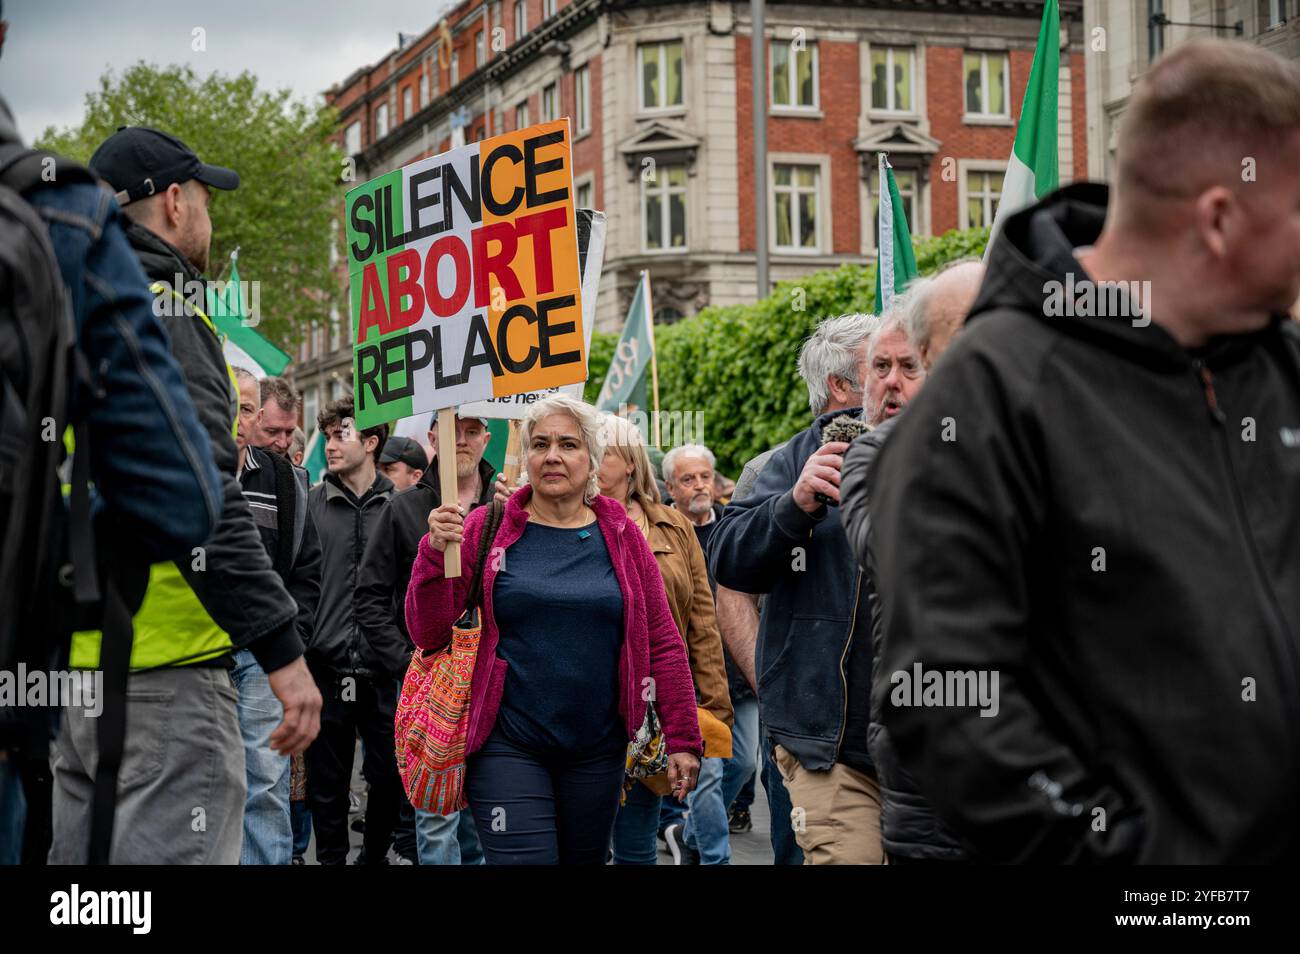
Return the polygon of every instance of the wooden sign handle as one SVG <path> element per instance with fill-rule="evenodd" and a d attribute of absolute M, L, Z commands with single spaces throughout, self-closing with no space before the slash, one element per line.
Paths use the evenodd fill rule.
<path fill-rule="evenodd" d="M 522 462 L 521 453 L 521 432 L 519 420 L 510 419 L 508 423 L 508 430 L 503 471 L 508 492 L 513 492 L 516 486 L 521 469 Z"/>
<path fill-rule="evenodd" d="M 437 452 L 441 498 L 444 503 L 458 503 L 458 485 L 456 469 L 456 418 L 455 407 L 438 410 L 437 425 Z M 448 543 L 444 552 L 444 577 L 448 579 L 461 577 L 460 543 Z"/>

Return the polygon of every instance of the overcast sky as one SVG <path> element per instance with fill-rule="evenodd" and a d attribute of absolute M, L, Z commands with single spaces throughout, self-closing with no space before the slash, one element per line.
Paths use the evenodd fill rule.
<path fill-rule="evenodd" d="M 433 24 L 454 0 L 224 0 L 3 0 L 4 17 L 10 25 L 0 60 L 0 89 L 15 114 L 23 137 L 29 143 L 49 125 L 68 126 L 82 121 L 86 94 L 97 87 L 99 76 L 109 68 L 119 72 L 141 59 L 158 65 L 189 64 L 200 74 L 252 71 L 265 89 L 289 88 L 298 98 L 311 99 L 361 66 L 373 63 L 396 45 L 398 31 L 417 34 Z M 192 51 L 194 28 L 206 30 L 206 52 Z"/>

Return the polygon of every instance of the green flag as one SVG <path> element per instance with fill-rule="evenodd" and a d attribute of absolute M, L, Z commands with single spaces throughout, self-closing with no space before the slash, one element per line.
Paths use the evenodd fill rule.
<path fill-rule="evenodd" d="M 878 182 L 879 202 L 878 229 L 878 252 L 875 291 L 876 313 L 881 314 L 888 310 L 895 294 L 901 292 L 918 274 L 905 210 L 891 167 L 885 154 L 879 154 Z"/>
<path fill-rule="evenodd" d="M 229 363 L 246 369 L 261 377 L 280 375 L 291 362 L 292 358 L 248 324 L 237 266 L 237 248 L 231 255 L 231 273 L 227 283 L 213 282 L 208 285 L 208 307 L 209 315 L 223 340 L 223 350 Z"/>
<path fill-rule="evenodd" d="M 1046 0 L 1037 45 L 1023 102 L 1017 131 L 988 245 L 990 249 L 1007 216 L 1036 202 L 1059 186 L 1058 153 L 1058 84 L 1060 63 L 1059 16 L 1058 0 Z"/>
<path fill-rule="evenodd" d="M 598 410 L 616 412 L 624 405 L 650 413 L 648 398 L 649 371 L 653 347 L 650 323 L 652 319 L 647 306 L 647 274 L 643 271 L 627 315 L 624 328 L 596 403 Z"/>

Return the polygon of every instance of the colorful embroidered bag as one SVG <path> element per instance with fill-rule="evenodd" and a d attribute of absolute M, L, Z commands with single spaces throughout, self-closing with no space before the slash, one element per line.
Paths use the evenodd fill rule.
<path fill-rule="evenodd" d="M 482 578 L 485 564 L 505 507 L 495 499 L 489 507 L 479 539 L 477 558 L 464 615 L 453 626 L 449 645 L 437 650 L 415 649 L 404 679 L 395 717 L 395 743 L 398 768 L 408 800 L 414 807 L 445 816 L 468 807 L 463 792 L 471 685 L 481 633 Z"/>

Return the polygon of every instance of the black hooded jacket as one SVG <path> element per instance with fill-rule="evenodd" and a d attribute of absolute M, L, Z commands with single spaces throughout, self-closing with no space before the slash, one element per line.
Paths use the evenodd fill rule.
<path fill-rule="evenodd" d="M 1051 282 L 1086 276 L 1072 249 L 1095 242 L 1105 216 L 1105 187 L 1070 186 L 1008 220 L 966 326 L 904 414 L 868 474 L 871 509 L 869 568 L 880 595 L 884 641 L 877 692 L 890 694 L 881 714 L 902 764 L 977 859 L 989 861 L 1231 863 L 1282 861 L 1300 848 L 1300 673 L 1297 642 L 1300 617 L 1300 327 L 1280 314 L 1263 330 L 1218 339 L 1190 353 L 1157 324 L 1121 317 L 1050 317 L 1045 302 Z M 905 705 L 894 675 L 914 667 L 998 675 L 996 715 L 971 705 Z"/>

